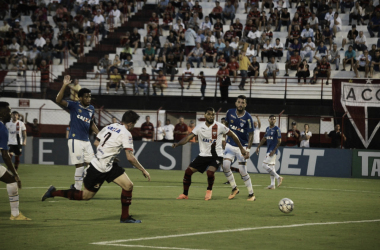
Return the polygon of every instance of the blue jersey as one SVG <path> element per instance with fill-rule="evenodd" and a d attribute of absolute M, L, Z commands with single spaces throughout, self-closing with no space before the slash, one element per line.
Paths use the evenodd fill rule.
<path fill-rule="evenodd" d="M 85 141 L 89 141 L 89 133 L 90 125 L 94 112 L 94 108 L 91 104 L 87 107 L 83 107 L 79 101 L 76 102 L 72 101 L 67 101 L 68 105 L 69 106 L 67 106 L 70 111 L 70 126 L 69 139 L 75 139 Z"/>
<path fill-rule="evenodd" d="M 266 138 L 267 142 L 267 153 L 269 153 L 273 151 L 276 146 L 278 142 L 278 139 L 281 139 L 281 133 L 280 129 L 276 126 L 272 127 L 274 128 L 267 127 L 264 137 Z M 276 155 L 278 152 L 278 148 L 276 151 Z"/>
<path fill-rule="evenodd" d="M 247 111 L 242 117 L 238 117 L 236 109 L 230 109 L 229 111 L 228 109 L 226 116 L 226 120 L 228 124 L 229 129 L 233 131 L 237 136 L 243 147 L 244 146 L 248 146 L 249 134 L 253 132 L 254 130 L 253 124 L 253 120 L 250 114 Z M 226 142 L 232 146 L 233 146 L 237 147 L 238 145 L 234 142 L 232 138 L 228 137 Z"/>
<path fill-rule="evenodd" d="M 1 122 L 0 123 L 0 149 L 7 150 L 8 150 L 8 139 L 9 135 L 8 130 L 5 125 Z"/>

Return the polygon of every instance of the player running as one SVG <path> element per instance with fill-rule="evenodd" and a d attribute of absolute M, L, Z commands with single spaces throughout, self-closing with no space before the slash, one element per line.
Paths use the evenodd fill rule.
<path fill-rule="evenodd" d="M 269 189 L 275 189 L 275 177 L 278 183 L 277 188 L 282 184 L 283 178 L 277 174 L 275 169 L 276 157 L 278 153 L 278 148 L 281 143 L 281 132 L 279 128 L 275 125 L 276 121 L 276 117 L 272 114 L 269 118 L 269 122 L 270 126 L 266 130 L 265 134 L 257 148 L 255 153 L 259 154 L 259 150 L 262 145 L 267 141 L 267 153 L 262 165 L 265 170 L 267 170 L 270 175 L 271 185 L 266 188 Z"/>
<path fill-rule="evenodd" d="M 0 148 L 3 160 L 8 169 L 8 171 L 4 166 L 0 165 L 0 181 L 6 183 L 11 209 L 11 215 L 10 220 L 31 220 L 23 215 L 19 210 L 19 201 L 18 188 L 21 188 L 21 181 L 15 168 L 12 163 L 11 158 L 9 154 L 8 147 L 8 141 L 9 133 L 4 123 L 11 119 L 11 110 L 8 102 L 0 102 Z"/>
<path fill-rule="evenodd" d="M 15 158 L 14 166 L 17 171 L 20 162 L 20 158 L 22 153 L 22 146 L 25 146 L 27 140 L 26 127 L 24 123 L 22 121 L 18 120 L 19 118 L 19 114 L 16 110 L 11 113 L 11 121 L 10 121 L 6 123 L 6 127 L 9 132 L 9 142 L 8 140 L 9 152 L 12 158 L 14 154 Z"/>
<path fill-rule="evenodd" d="M 90 128 L 96 134 L 99 132 L 97 126 L 92 122 L 94 111 L 94 107 L 90 105 L 91 99 L 91 90 L 84 88 L 80 89 L 78 93 L 79 101 L 69 101 L 63 100 L 64 93 L 67 86 L 71 83 L 70 76 L 66 75 L 64 78 L 63 85 L 56 98 L 56 103 L 60 104 L 66 107 L 70 110 L 70 129 L 68 141 L 69 155 L 72 164 L 75 164 L 76 168 L 74 179 L 76 184 L 72 184 L 70 188 L 80 190 L 82 189 L 83 176 L 84 170 L 84 164 L 85 162 L 87 167 L 94 156 L 93 149 L 89 140 L 89 132 Z"/>
<path fill-rule="evenodd" d="M 150 175 L 134 156 L 133 153 L 134 148 L 132 136 L 129 131 L 133 129 L 139 117 L 134 111 L 126 111 L 122 118 L 122 124 L 116 123 L 104 127 L 98 134 L 94 143 L 97 148 L 97 152 L 85 172 L 84 183 L 85 189 L 82 191 L 70 189 L 68 190 L 56 190 L 55 186 L 50 186 L 46 193 L 42 196 L 42 201 L 57 196 L 68 198 L 71 200 L 89 200 L 93 198 L 102 185 L 104 181 L 110 182 L 114 182 L 122 188 L 121 200 L 122 206 L 122 212 L 120 220 L 121 223 L 141 223 L 141 220 L 134 220 L 129 214 L 129 206 L 131 205 L 133 184 L 125 172 L 123 168 L 113 164 L 114 159 L 119 155 L 121 149 L 124 149 L 128 160 L 133 166 L 142 171 L 143 175 L 150 181 Z"/>
<path fill-rule="evenodd" d="M 227 111 L 226 118 L 226 122 L 231 130 L 235 133 L 238 138 L 240 143 L 246 148 L 248 155 L 253 142 L 253 134 L 254 130 L 253 125 L 253 120 L 250 114 L 245 111 L 247 104 L 246 97 L 243 95 L 239 95 L 235 103 L 237 109 L 231 109 Z M 223 166 L 223 170 L 226 177 L 232 188 L 231 194 L 229 195 L 228 199 L 233 199 L 239 192 L 235 181 L 234 176 L 231 170 L 231 165 L 235 158 L 236 157 L 238 161 L 239 172 L 248 190 L 248 201 L 255 201 L 256 199 L 252 186 L 251 180 L 249 175 L 247 171 L 246 160 L 249 157 L 246 157 L 239 152 L 238 145 L 235 140 L 231 140 L 228 136 L 227 141 L 224 153 Z"/>
<path fill-rule="evenodd" d="M 188 199 L 188 193 L 191 182 L 191 176 L 196 172 L 204 173 L 207 169 L 208 186 L 206 191 L 205 200 L 210 200 L 212 196 L 212 189 L 215 178 L 214 173 L 219 168 L 223 161 L 223 155 L 222 140 L 224 135 L 228 135 L 228 138 L 232 138 L 238 146 L 243 157 L 248 158 L 248 154 L 247 153 L 241 144 L 237 136 L 229 129 L 221 123 L 215 121 L 215 110 L 212 108 L 207 108 L 205 112 L 205 117 L 206 121 L 196 126 L 189 135 L 188 135 L 179 142 L 172 145 L 173 148 L 183 145 L 190 141 L 193 137 L 198 136 L 200 150 L 200 154 L 192 161 L 187 169 L 186 169 L 183 181 L 183 193 L 176 199 Z"/>

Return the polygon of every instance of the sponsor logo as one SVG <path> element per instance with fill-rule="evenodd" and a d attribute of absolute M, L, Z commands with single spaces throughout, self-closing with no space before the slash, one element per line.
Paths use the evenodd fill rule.
<path fill-rule="evenodd" d="M 80 109 L 77 110 L 79 111 L 77 112 L 82 113 L 82 110 Z"/>
<path fill-rule="evenodd" d="M 87 123 L 90 123 L 91 119 L 90 121 L 90 118 L 85 117 L 78 114 L 77 117 L 79 119 Z"/>
<path fill-rule="evenodd" d="M 341 87 L 341 103 L 343 108 L 347 113 L 348 118 L 355 129 L 364 146 L 367 148 L 371 142 L 380 127 L 380 122 L 374 127 L 372 131 L 369 130 L 368 125 L 368 107 L 378 107 L 380 112 L 380 84 L 372 84 L 372 80 L 368 79 L 367 80 L 366 84 L 361 84 L 345 82 L 342 82 Z M 361 112 L 357 110 L 361 108 Z"/>
<path fill-rule="evenodd" d="M 244 133 L 244 129 L 242 128 L 238 128 L 237 126 L 231 125 L 230 127 L 231 129 L 239 132 Z"/>
<path fill-rule="evenodd" d="M 235 121 L 232 120 L 229 122 L 233 123 Z"/>
<path fill-rule="evenodd" d="M 273 136 L 267 136 L 266 139 L 269 140 L 273 140 Z"/>
<path fill-rule="evenodd" d="M 80 160 L 82 156 L 76 156 L 77 160 Z"/>
<path fill-rule="evenodd" d="M 216 131 L 213 131 L 213 135 L 215 136 L 217 134 Z"/>
<path fill-rule="evenodd" d="M 211 144 L 216 142 L 216 139 L 211 139 L 203 138 L 202 141 L 207 143 L 211 143 Z"/>

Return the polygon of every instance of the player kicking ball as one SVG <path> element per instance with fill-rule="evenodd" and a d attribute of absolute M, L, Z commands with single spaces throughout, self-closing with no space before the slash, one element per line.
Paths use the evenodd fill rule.
<path fill-rule="evenodd" d="M 228 137 L 233 139 L 238 146 L 242 155 L 246 158 L 249 158 L 247 153 L 241 144 L 238 138 L 231 130 L 221 123 L 215 121 L 215 110 L 212 108 L 207 108 L 205 112 L 205 121 L 195 127 L 189 135 L 177 143 L 173 143 L 172 147 L 175 148 L 183 145 L 190 141 L 193 137 L 198 136 L 200 150 L 200 154 L 192 161 L 187 169 L 186 169 L 183 181 L 183 194 L 179 195 L 176 199 L 188 199 L 188 193 L 191 182 L 191 176 L 196 172 L 204 173 L 207 169 L 208 186 L 206 191 L 205 200 L 210 200 L 212 196 L 212 189 L 215 178 L 214 173 L 221 165 L 223 161 L 223 155 L 222 140 L 224 135 L 228 135 Z"/>
<path fill-rule="evenodd" d="M 275 180 L 276 178 L 278 183 L 277 188 L 282 184 L 283 178 L 277 174 L 275 169 L 276 157 L 278 153 L 278 148 L 281 143 L 281 132 L 279 128 L 275 125 L 276 121 L 276 117 L 272 114 L 269 118 L 269 122 L 270 126 L 267 128 L 264 136 L 256 150 L 256 153 L 258 156 L 260 147 L 267 141 L 267 150 L 266 157 L 263 162 L 263 168 L 270 174 L 271 184 L 267 189 L 275 189 Z"/>
<path fill-rule="evenodd" d="M 253 135 L 254 129 L 253 124 L 253 120 L 250 114 L 245 111 L 247 104 L 246 97 L 243 95 L 239 95 L 235 103 L 236 107 L 237 108 L 228 110 L 226 116 L 226 122 L 230 130 L 234 132 L 238 138 L 240 143 L 246 148 L 248 155 L 253 142 Z M 231 165 L 235 158 L 236 157 L 238 161 L 238 166 L 239 172 L 248 190 L 248 201 L 255 201 L 256 199 L 252 186 L 251 179 L 248 173 L 246 163 L 246 158 L 240 154 L 239 149 L 237 143 L 229 138 L 227 138 L 226 145 L 224 153 L 223 166 L 223 170 L 226 177 L 232 188 L 231 194 L 229 195 L 228 199 L 233 199 L 239 192 L 235 181 L 234 176 L 231 170 Z"/>
<path fill-rule="evenodd" d="M 92 122 L 94 113 L 94 107 L 90 105 L 91 99 L 91 90 L 84 88 L 80 89 L 78 93 L 79 101 L 69 101 L 63 100 L 64 93 L 67 86 L 71 83 L 70 76 L 66 75 L 64 78 L 63 85 L 56 98 L 56 103 L 68 108 L 70 112 L 70 130 L 68 142 L 69 154 L 71 163 L 75 164 L 76 168 L 74 177 L 75 181 L 75 184 L 71 185 L 71 189 L 81 190 L 82 188 L 84 169 L 83 163 L 85 163 L 87 167 L 94 156 L 94 153 L 89 138 L 90 127 L 95 134 L 99 133 L 97 126 Z"/>
<path fill-rule="evenodd" d="M 8 102 L 0 102 L 0 148 L 2 155 L 3 160 L 6 165 L 8 169 L 8 171 L 4 166 L 0 165 L 0 181 L 6 183 L 11 209 L 11 215 L 10 220 L 31 220 L 23 215 L 19 210 L 19 201 L 18 188 L 22 189 L 21 188 L 21 181 L 15 168 L 12 163 L 8 148 L 8 141 L 9 133 L 4 123 L 9 121 L 11 117 L 11 110 Z"/>
<path fill-rule="evenodd" d="M 97 148 L 97 152 L 95 156 L 91 161 L 90 166 L 86 168 L 84 180 L 83 180 L 85 189 L 82 191 L 74 189 L 64 190 L 56 190 L 54 186 L 50 186 L 46 193 L 42 197 L 42 201 L 58 196 L 74 200 L 89 200 L 94 197 L 102 185 L 104 181 L 110 182 L 114 182 L 122 188 L 121 200 L 122 208 L 122 212 L 120 220 L 121 223 L 141 223 L 141 220 L 134 220 L 129 214 L 129 206 L 131 205 L 133 184 L 125 172 L 124 169 L 113 163 L 114 159 L 118 156 L 122 148 L 125 150 L 128 161 L 135 167 L 142 171 L 143 175 L 150 181 L 150 175 L 133 155 L 133 141 L 131 133 L 128 131 L 132 130 L 139 117 L 134 111 L 126 111 L 122 118 L 122 124 L 118 123 L 111 124 L 103 128 L 98 134 L 94 143 Z"/>

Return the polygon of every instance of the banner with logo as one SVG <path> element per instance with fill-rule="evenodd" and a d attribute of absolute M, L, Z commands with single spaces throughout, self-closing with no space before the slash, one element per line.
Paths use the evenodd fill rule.
<path fill-rule="evenodd" d="M 344 132 L 347 138 L 346 147 L 355 148 L 380 149 L 380 134 L 379 130 L 380 126 L 380 83 L 378 80 L 364 79 L 346 80 L 348 79 L 333 79 L 333 97 L 334 109 L 338 116 L 342 116 L 345 112 L 347 117 L 344 120 Z M 337 119 L 336 122 L 342 125 L 342 121 Z"/>
<path fill-rule="evenodd" d="M 352 177 L 361 178 L 380 178 L 380 151 L 370 150 L 353 150 L 352 173 Z"/>
<path fill-rule="evenodd" d="M 275 167 L 277 172 L 282 175 L 320 176 L 327 177 L 351 177 L 352 151 L 343 149 L 333 149 L 311 148 L 280 147 L 276 159 L 276 163 Z M 261 147 L 258 155 L 255 153 L 256 147 L 252 147 L 250 153 L 250 157 L 247 161 L 247 168 L 249 173 L 263 173 L 267 174 L 267 171 L 261 166 L 266 156 L 267 147 Z M 191 155 L 192 160 L 196 158 L 199 153 L 199 148 L 198 144 L 193 144 Z M 232 166 L 237 167 L 239 163 L 235 162 Z"/>

